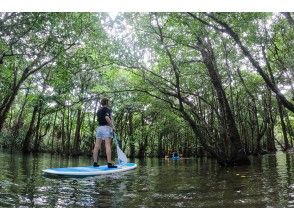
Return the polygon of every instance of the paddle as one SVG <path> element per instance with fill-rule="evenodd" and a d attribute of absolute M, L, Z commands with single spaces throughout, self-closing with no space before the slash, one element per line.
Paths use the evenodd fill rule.
<path fill-rule="evenodd" d="M 128 162 L 127 159 L 126 155 L 124 153 L 120 148 L 119 145 L 119 141 L 117 136 L 115 132 L 113 133 L 114 135 L 114 141 L 117 149 L 118 163 L 120 164 L 124 164 Z"/>

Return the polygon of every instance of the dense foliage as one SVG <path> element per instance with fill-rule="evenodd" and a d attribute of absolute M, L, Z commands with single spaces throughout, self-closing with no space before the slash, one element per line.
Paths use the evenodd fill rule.
<path fill-rule="evenodd" d="M 26 152 L 47 152 L 77 155 L 84 153 L 91 154 L 95 138 L 94 134 L 97 125 L 95 113 L 102 97 L 109 97 L 112 101 L 112 106 L 117 131 L 122 141 L 123 150 L 131 157 L 164 156 L 175 150 L 186 156 L 210 156 L 216 158 L 220 164 L 229 165 L 249 163 L 246 156 L 274 152 L 278 149 L 285 151 L 293 149 L 294 101 L 294 22 L 292 13 L 121 13 L 117 14 L 97 13 L 0 13 L 0 145 L 4 148 Z"/>

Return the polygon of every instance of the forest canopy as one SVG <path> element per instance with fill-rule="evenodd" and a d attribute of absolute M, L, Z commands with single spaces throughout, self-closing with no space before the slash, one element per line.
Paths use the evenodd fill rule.
<path fill-rule="evenodd" d="M 27 152 L 46 152 L 70 155 L 91 154 L 94 144 L 97 121 L 96 112 L 103 97 L 110 97 L 116 128 L 122 142 L 123 149 L 129 157 L 163 157 L 174 151 L 178 151 L 183 157 L 200 156 L 214 157 L 221 165 L 231 165 L 248 163 L 248 156 L 276 152 L 277 150 L 288 151 L 293 150 L 294 101 L 294 13 L 212 13 L 188 12 L 181 13 L 0 13 L 0 146 L 5 149 Z"/>

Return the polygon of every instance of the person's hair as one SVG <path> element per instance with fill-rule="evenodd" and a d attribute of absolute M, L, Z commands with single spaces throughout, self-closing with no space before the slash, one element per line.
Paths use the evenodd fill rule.
<path fill-rule="evenodd" d="M 108 105 L 109 99 L 107 98 L 103 98 L 101 101 L 101 105 L 103 106 Z"/>

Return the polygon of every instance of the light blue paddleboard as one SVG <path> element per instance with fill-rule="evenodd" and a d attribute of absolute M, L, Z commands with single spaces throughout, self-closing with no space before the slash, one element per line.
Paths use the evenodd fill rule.
<path fill-rule="evenodd" d="M 82 176 L 92 176 L 110 174 L 120 172 L 122 172 L 134 169 L 138 166 L 134 163 L 126 163 L 124 164 L 116 164 L 117 168 L 110 168 L 106 165 L 101 166 L 97 167 L 90 166 L 78 167 L 57 168 L 50 168 L 42 171 L 46 174 L 56 175 L 63 176 L 77 176 L 75 177 Z"/>

